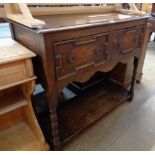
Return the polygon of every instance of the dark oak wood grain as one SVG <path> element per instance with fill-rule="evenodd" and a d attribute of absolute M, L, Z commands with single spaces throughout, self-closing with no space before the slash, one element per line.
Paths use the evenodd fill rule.
<path fill-rule="evenodd" d="M 134 66 L 132 79 L 127 79 L 131 82 L 132 81 L 129 96 L 123 97 L 120 93 L 120 89 L 117 87 L 118 93 L 115 98 L 109 98 L 104 100 L 104 98 L 98 99 L 99 101 L 98 107 L 103 110 L 99 111 L 93 105 L 91 110 L 88 108 L 91 101 L 95 102 L 99 96 L 95 98 L 95 93 L 92 93 L 92 99 L 86 98 L 86 103 L 82 105 L 83 100 L 79 100 L 81 107 L 81 114 L 85 115 L 89 110 L 92 111 L 92 120 L 89 118 L 80 123 L 81 116 L 77 114 L 75 116 L 75 120 L 68 116 L 73 114 L 72 110 L 76 113 L 77 108 L 74 104 L 65 108 L 67 110 L 62 110 L 61 112 L 57 112 L 58 100 L 59 93 L 70 83 L 74 81 L 79 82 L 85 82 L 91 78 L 97 71 L 105 72 L 105 73 L 110 71 L 121 64 L 123 73 L 118 69 L 113 73 L 117 74 L 115 81 L 119 80 L 124 78 L 126 70 L 126 63 L 130 60 L 134 58 L 135 61 L 140 58 L 145 35 L 148 16 L 129 15 L 115 12 L 111 12 L 107 13 L 97 13 L 66 15 L 61 15 L 41 16 L 36 18 L 43 20 L 47 23 L 46 27 L 39 29 L 31 29 L 11 21 L 13 35 L 14 39 L 18 41 L 36 53 L 37 57 L 33 60 L 34 64 L 35 73 L 38 77 L 38 82 L 42 84 L 46 92 L 46 97 L 49 104 L 51 123 L 50 143 L 53 143 L 56 150 L 60 148 L 60 142 L 64 141 L 76 133 L 95 121 L 114 107 L 130 97 L 133 98 L 135 76 L 136 78 L 137 62 Z M 74 128 L 69 128 L 64 124 L 67 123 L 76 122 L 77 121 L 79 125 Z M 109 95 L 114 92 L 112 86 L 106 88 L 111 92 Z M 68 128 L 68 132 L 63 135 L 63 128 L 66 132 Z M 63 119 L 64 126 L 60 127 L 63 124 L 59 121 Z M 68 122 L 64 120 L 67 116 Z M 70 112 L 67 111 L 71 108 Z"/>

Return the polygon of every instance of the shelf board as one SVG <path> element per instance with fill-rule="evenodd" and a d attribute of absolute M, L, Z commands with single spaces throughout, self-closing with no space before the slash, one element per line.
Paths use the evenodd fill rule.
<path fill-rule="evenodd" d="M 33 77 L 22 80 L 19 80 L 21 81 L 11 83 L 4 86 L 0 86 L 0 91 L 6 89 L 16 86 L 18 86 L 18 85 L 26 83 L 36 79 L 36 76 L 33 76 Z"/>
<path fill-rule="evenodd" d="M 0 98 L 1 103 L 0 104 L 0 116 L 4 114 L 14 110 L 22 107 L 28 104 L 28 102 L 24 97 L 20 91 L 16 91 L 2 96 Z"/>
<path fill-rule="evenodd" d="M 77 96 L 69 100 L 64 101 L 62 104 L 60 104 L 57 110 L 58 115 L 59 133 L 60 137 L 60 141 L 64 144 L 71 140 L 73 138 L 85 129 L 94 123 L 116 107 L 120 104 L 128 100 L 129 96 L 128 94 L 128 90 L 123 88 L 120 86 L 111 82 L 103 81 L 83 91 Z M 39 120 L 41 127 L 47 141 L 49 141 L 50 131 L 50 118 L 48 110 L 43 112 L 38 114 L 37 116 Z"/>
<path fill-rule="evenodd" d="M 48 150 L 48 145 L 46 143 L 44 144 L 41 143 L 34 134 L 32 130 L 30 128 L 26 122 L 21 122 L 17 124 L 16 124 L 13 126 L 12 127 L 0 132 L 0 149 L 1 151 L 10 150 L 19 150 L 17 151 L 32 150 L 30 151 L 39 150 L 37 151 L 43 150 L 41 151 L 46 150 L 44 151 Z"/>
<path fill-rule="evenodd" d="M 81 132 L 82 130 L 96 122 L 99 119 L 116 107 L 120 104 L 127 100 L 129 97 L 128 92 L 129 91 L 111 82 L 104 81 L 94 86 L 89 89 L 85 91 L 83 91 L 82 95 L 76 97 L 67 102 L 64 103 L 62 107 L 58 110 L 59 130 L 60 136 L 60 140 L 64 143 L 68 142 L 69 140 Z"/>

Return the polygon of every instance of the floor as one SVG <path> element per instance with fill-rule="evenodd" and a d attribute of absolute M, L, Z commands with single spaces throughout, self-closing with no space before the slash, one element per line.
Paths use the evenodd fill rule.
<path fill-rule="evenodd" d="M 126 150 L 130 151 L 131 150 L 135 151 L 140 150 L 140 151 L 145 150 L 155 150 L 155 42 L 150 42 L 148 48 L 143 71 L 144 75 L 141 84 L 136 85 L 135 93 L 135 97 L 132 103 L 127 102 L 121 105 L 116 109 L 100 120 L 94 125 L 89 128 L 83 132 L 77 137 L 63 148 L 65 150 L 112 150 L 110 151 L 117 150 L 122 150 L 126 151 Z"/>

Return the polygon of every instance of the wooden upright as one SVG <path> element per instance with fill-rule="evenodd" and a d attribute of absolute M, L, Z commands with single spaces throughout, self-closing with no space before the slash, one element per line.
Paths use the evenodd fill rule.
<path fill-rule="evenodd" d="M 24 25 L 32 28 L 43 27 L 45 24 L 45 22 L 34 18 L 33 17 L 30 11 L 25 3 L 17 3 L 15 4 L 6 4 L 4 5 L 5 9 L 6 15 L 7 18 L 22 24 L 24 23 Z"/>

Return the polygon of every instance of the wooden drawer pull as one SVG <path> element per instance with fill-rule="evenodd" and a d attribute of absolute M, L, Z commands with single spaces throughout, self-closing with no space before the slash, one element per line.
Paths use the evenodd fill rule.
<path fill-rule="evenodd" d="M 101 56 L 103 53 L 105 56 L 106 61 L 108 57 L 108 51 L 106 49 L 104 53 L 103 50 L 100 48 L 96 48 L 95 53 L 96 56 Z"/>
<path fill-rule="evenodd" d="M 73 55 L 71 55 L 67 57 L 67 61 L 71 64 L 73 64 L 75 61 L 75 56 Z"/>
<path fill-rule="evenodd" d="M 95 53 L 96 56 L 98 56 L 102 54 L 103 53 L 101 48 L 96 48 Z"/>

